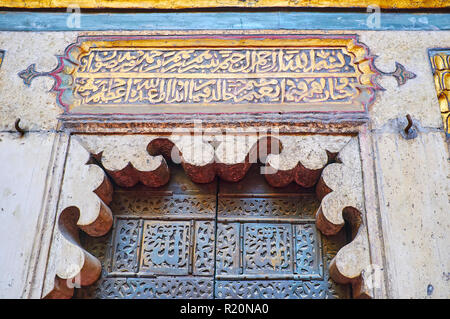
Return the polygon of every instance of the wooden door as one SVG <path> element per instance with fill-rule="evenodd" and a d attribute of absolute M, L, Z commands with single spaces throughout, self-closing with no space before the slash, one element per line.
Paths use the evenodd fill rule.
<path fill-rule="evenodd" d="M 259 171 L 260 167 L 254 164 L 245 178 L 237 183 L 218 181 L 203 185 L 191 183 L 179 166 L 171 167 L 172 176 L 170 183 L 161 188 L 153 189 L 139 185 L 130 189 L 116 188 L 111 206 L 114 216 L 113 230 L 107 235 L 100 238 L 82 237 L 82 243 L 86 249 L 101 260 L 103 268 L 101 277 L 95 285 L 77 290 L 76 296 L 82 298 L 322 298 L 349 297 L 348 287 L 334 285 L 328 277 L 327 265 L 338 249 L 345 241 L 345 232 L 341 233 L 330 240 L 320 235 L 314 224 L 314 216 L 319 204 L 312 189 L 304 189 L 295 184 L 282 188 L 274 188 L 268 185 Z"/>

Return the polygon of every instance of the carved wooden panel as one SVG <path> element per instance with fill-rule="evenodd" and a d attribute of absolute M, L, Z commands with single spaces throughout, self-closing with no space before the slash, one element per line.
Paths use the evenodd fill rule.
<path fill-rule="evenodd" d="M 173 168 L 171 183 L 159 189 L 151 189 L 139 185 L 130 189 L 117 189 L 111 207 L 114 214 L 114 228 L 108 235 L 98 238 L 82 237 L 85 248 L 101 260 L 103 268 L 100 280 L 92 286 L 77 290 L 77 297 L 84 298 L 321 298 L 348 297 L 348 290 L 344 287 L 337 287 L 328 279 L 327 265 L 339 248 L 331 249 L 328 240 L 321 237 L 314 224 L 314 214 L 319 204 L 311 191 L 292 184 L 284 188 L 275 189 L 268 185 L 254 166 L 244 180 L 238 183 L 216 182 L 206 185 L 195 185 L 187 179 L 181 169 Z M 344 244 L 344 235 L 342 231 L 332 242 Z"/>
<path fill-rule="evenodd" d="M 319 203 L 311 191 L 292 184 L 283 188 L 274 188 L 268 185 L 258 171 L 254 166 L 243 181 L 236 183 L 220 183 L 218 197 L 216 264 L 215 298 L 330 298 L 334 296 L 333 289 L 329 284 L 325 258 L 329 252 L 323 251 L 321 236 L 315 227 L 314 216 Z"/>
<path fill-rule="evenodd" d="M 78 296 L 86 298 L 213 298 L 214 238 L 216 206 L 215 183 L 204 185 L 197 185 L 191 182 L 181 170 L 174 168 L 171 181 L 168 185 L 155 189 L 139 185 L 128 189 L 124 188 L 116 189 L 111 207 L 114 214 L 114 224 L 112 232 L 102 239 L 86 238 L 87 249 L 102 261 L 103 272 L 99 281 L 92 286 L 78 290 Z"/>
<path fill-rule="evenodd" d="M 112 263 L 112 272 L 125 272 L 134 273 L 138 271 L 138 249 L 140 241 L 139 239 L 140 231 L 142 224 L 140 220 L 131 220 L 120 218 L 116 219 L 115 236 L 113 244 L 113 249 L 114 253 Z"/>

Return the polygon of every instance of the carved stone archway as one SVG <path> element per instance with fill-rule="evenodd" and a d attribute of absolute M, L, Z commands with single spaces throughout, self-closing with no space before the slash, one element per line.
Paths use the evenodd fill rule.
<path fill-rule="evenodd" d="M 371 284 L 362 278 L 370 262 L 365 216 L 360 152 L 357 138 L 352 136 L 314 135 L 253 135 L 237 134 L 203 136 L 183 135 L 164 136 L 158 135 L 75 135 L 71 136 L 60 198 L 56 225 L 51 246 L 43 293 L 45 298 L 70 298 L 74 291 L 68 283 L 79 280 L 81 286 L 90 285 L 99 278 L 101 270 L 100 262 L 80 246 L 78 235 L 79 228 L 91 236 L 101 236 L 108 232 L 112 224 L 112 215 L 108 206 L 112 198 L 113 188 L 108 178 L 112 178 L 117 185 L 129 187 L 139 183 L 153 187 L 158 187 L 168 182 L 170 174 L 166 158 L 176 158 L 192 181 L 199 183 L 208 183 L 217 176 L 228 181 L 237 181 L 243 178 L 254 160 L 259 157 L 258 150 L 269 145 L 277 145 L 276 149 L 268 147 L 270 153 L 264 160 L 266 169 L 273 173 L 265 175 L 267 182 L 278 188 L 294 181 L 305 188 L 316 185 L 316 193 L 322 204 L 316 214 L 316 226 L 325 235 L 334 235 L 343 227 L 346 219 L 351 224 L 353 241 L 339 251 L 331 263 L 329 271 L 332 278 L 339 283 L 352 283 L 354 297 L 372 297 Z"/>
<path fill-rule="evenodd" d="M 62 130 L 67 133 L 67 156 L 64 166 L 61 191 L 56 195 L 59 199 L 47 264 L 42 296 L 53 297 L 70 297 L 74 291 L 63 282 L 80 279 L 81 286 L 92 284 L 100 274 L 100 263 L 78 244 L 78 228 L 92 236 L 100 236 L 108 232 L 113 221 L 109 206 L 113 191 L 110 179 L 117 185 L 127 188 L 140 183 L 150 187 L 160 187 L 170 180 L 169 159 L 179 163 L 188 177 L 195 183 L 209 183 L 217 176 L 222 180 L 234 182 L 241 180 L 255 160 L 260 160 L 269 174 L 264 175 L 267 182 L 274 187 L 282 187 L 293 182 L 304 187 L 315 187 L 321 203 L 316 215 L 316 227 L 326 236 L 340 232 L 346 220 L 351 224 L 353 241 L 339 251 L 330 266 L 330 273 L 337 282 L 353 284 L 354 297 L 374 296 L 370 276 L 362 276 L 374 255 L 376 265 L 383 265 L 375 203 L 372 197 L 368 206 L 365 200 L 376 193 L 370 163 L 371 142 L 367 141 L 368 109 L 381 88 L 376 81 L 383 73 L 374 66 L 374 57 L 355 34 L 340 34 L 283 30 L 200 30 L 196 31 L 150 31 L 111 35 L 90 33 L 82 34 L 58 58 L 58 66 L 50 72 L 37 72 L 34 64 L 18 74 L 27 86 L 37 76 L 49 76 L 56 80 L 52 89 L 56 94 L 58 104 L 65 112 L 59 117 Z M 206 125 L 199 132 L 196 127 L 197 119 Z M 260 149 L 268 150 L 267 156 L 260 157 Z M 374 245 L 369 256 L 369 236 Z M 175 55 L 178 62 L 163 58 Z M 369 178 L 364 180 L 364 193 L 362 170 Z M 118 63 L 107 63 L 110 57 Z"/>

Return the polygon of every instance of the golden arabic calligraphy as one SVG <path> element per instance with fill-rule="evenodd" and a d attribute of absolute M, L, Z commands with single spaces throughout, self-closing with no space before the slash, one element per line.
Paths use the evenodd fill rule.
<path fill-rule="evenodd" d="M 229 104 L 288 104 L 343 103 L 348 102 L 357 95 L 358 73 L 354 65 L 352 55 L 343 47 L 312 48 L 305 48 L 176 48 L 93 48 L 79 58 L 80 64 L 75 75 L 74 87 L 75 105 L 165 105 L 198 104 L 216 105 Z"/>

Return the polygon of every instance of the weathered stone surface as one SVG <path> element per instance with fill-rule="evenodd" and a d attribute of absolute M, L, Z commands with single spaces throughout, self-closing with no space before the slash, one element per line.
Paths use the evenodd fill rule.
<path fill-rule="evenodd" d="M 396 61 L 400 62 L 409 70 L 417 74 L 416 78 L 399 87 L 393 77 L 384 77 L 378 82 L 388 90 L 378 93 L 379 97 L 371 107 L 371 114 L 375 126 L 379 127 L 388 120 L 400 116 L 407 112 L 411 112 L 426 126 L 439 127 L 443 124 L 439 121 L 439 111 L 436 107 L 437 99 L 426 49 L 436 47 L 450 47 L 450 32 L 446 31 L 434 32 L 426 31 L 359 31 L 361 42 L 366 44 L 370 49 L 372 54 L 377 55 L 376 66 L 385 72 L 394 70 Z M 23 127 L 31 130 L 52 129 L 56 127 L 56 117 L 63 111 L 56 105 L 54 93 L 48 93 L 54 83 L 50 77 L 41 77 L 33 80 L 30 87 L 26 87 L 16 74 L 35 62 L 39 71 L 48 71 L 57 66 L 55 55 L 64 53 L 64 49 L 77 38 L 78 32 L 1 32 L 0 37 L 0 46 L 6 53 L 0 72 L 0 123 L 2 129 L 13 129 L 15 119 L 21 117 Z M 97 34 L 110 34 L 110 32 L 97 32 Z M 34 54 L 28 54 L 30 49 Z"/>
<path fill-rule="evenodd" d="M 86 228 L 88 234 L 95 236 L 100 236 L 110 229 L 106 227 L 104 229 L 90 233 L 89 230 L 93 223 L 100 217 L 99 214 L 102 210 L 108 211 L 107 205 L 111 200 L 111 194 L 113 190 L 106 175 L 98 165 L 93 164 L 89 164 L 90 155 L 78 141 L 75 137 L 70 142 L 68 159 L 66 165 L 66 170 L 62 186 L 60 204 L 61 209 L 74 206 L 80 211 L 80 216 L 76 225 Z"/>
<path fill-rule="evenodd" d="M 0 130 L 14 130 L 14 123 L 17 118 L 21 118 L 21 127 L 27 130 L 40 131 L 56 129 L 58 116 L 63 110 L 57 106 L 54 93 L 49 93 L 53 85 L 53 79 L 46 77 L 40 77 L 33 80 L 30 87 L 25 86 L 23 81 L 17 74 L 31 64 L 36 63 L 37 71 L 49 71 L 56 67 L 58 62 L 55 55 L 64 53 L 65 48 L 76 39 L 76 32 L 49 32 L 45 33 L 27 32 L 0 32 L 0 48 L 6 51 L 0 70 Z"/>
<path fill-rule="evenodd" d="M 442 132 L 419 133 L 418 138 L 411 140 L 405 140 L 400 135 L 392 133 L 381 133 L 374 136 L 375 144 L 375 158 L 380 201 L 380 216 L 382 223 L 385 251 L 388 286 L 388 297 L 395 298 L 450 298 L 450 282 L 449 278 L 450 260 L 450 221 L 449 217 L 450 207 L 449 197 L 450 192 L 449 165 L 447 161 L 449 157 Z M 430 284 L 433 290 L 428 295 L 427 290 Z"/>
<path fill-rule="evenodd" d="M 20 298 L 27 285 L 28 268 L 32 262 L 34 244 L 39 235 L 37 227 L 40 215 L 44 213 L 42 210 L 46 189 L 45 181 L 48 176 L 49 166 L 55 134 L 28 133 L 20 139 L 17 133 L 0 133 L 0 235 L 0 298 Z"/>
<path fill-rule="evenodd" d="M 353 296 L 356 298 L 369 298 L 373 297 L 370 287 L 374 284 L 365 282 L 363 280 L 374 279 L 369 277 L 366 279 L 364 276 L 364 272 L 369 270 L 370 264 L 369 245 L 365 225 L 362 225 L 358 230 L 356 237 L 348 244 L 339 250 L 338 254 L 333 259 L 330 265 L 330 274 L 333 280 L 342 284 L 352 284 L 353 290 Z"/>
<path fill-rule="evenodd" d="M 378 55 L 375 65 L 383 71 L 394 71 L 396 60 L 416 74 L 416 78 L 399 87 L 394 78 L 383 76 L 378 82 L 387 90 L 378 92 L 376 102 L 369 108 L 374 130 L 369 132 L 375 142 L 376 158 L 375 173 L 377 180 L 379 203 L 379 215 L 382 225 L 386 265 L 382 265 L 386 273 L 388 297 L 449 298 L 449 215 L 448 164 L 448 150 L 442 134 L 433 129 L 441 128 L 442 124 L 427 49 L 435 47 L 450 47 L 450 32 L 357 31 L 362 42 L 370 48 L 371 54 Z M 2 185 L 0 191 L 0 207 L 8 213 L 0 212 L 2 241 L 1 257 L 15 262 L 1 264 L 0 297 L 19 297 L 29 284 L 25 278 L 31 252 L 35 255 L 48 248 L 49 241 L 33 249 L 38 211 L 43 202 L 49 167 L 53 133 L 40 134 L 27 132 L 21 140 L 16 133 L 1 133 L 0 149 Z M 74 42 L 78 33 L 70 32 L 35 33 L 31 32 L 0 32 L 0 48 L 7 51 L 0 70 L 0 131 L 14 131 L 14 120 L 21 117 L 21 126 L 26 129 L 44 133 L 57 127 L 57 117 L 63 111 L 56 105 L 54 93 L 48 93 L 54 81 L 47 77 L 36 78 L 28 88 L 16 74 L 35 62 L 38 71 L 49 71 L 58 64 L 54 54 L 62 54 L 67 45 Z M 196 164 L 210 162 L 189 157 L 188 151 L 184 149 L 185 168 L 193 176 L 204 176 L 198 181 L 209 181 L 217 174 L 232 181 L 240 179 L 248 164 L 243 160 L 253 146 L 246 142 L 237 149 L 236 158 L 231 161 L 227 155 L 220 155 L 220 144 L 213 154 L 223 162 L 214 166 L 206 163 L 199 175 Z M 112 177 L 115 169 L 131 177 L 130 185 L 141 179 L 136 170 L 153 169 L 152 162 L 134 163 L 132 170 L 128 163 L 131 157 L 150 159 L 145 152 L 145 141 L 136 156 L 123 156 L 123 162 L 114 146 L 102 156 L 103 166 L 111 165 Z M 394 118 L 403 117 L 409 113 L 426 128 L 415 140 L 405 141 L 395 130 L 386 130 L 386 124 Z M 343 263 L 340 256 L 348 256 L 348 251 L 358 251 L 359 236 L 341 251 L 333 265 L 348 278 L 355 278 L 360 258 Z M 342 226 L 342 214 L 327 216 L 332 232 Z M 332 197 L 332 186 L 320 181 L 317 193 Z M 292 179 L 292 167 L 279 172 L 279 180 Z M 312 160 L 322 163 L 329 159 L 314 150 Z M 299 172 L 305 169 L 315 178 L 315 170 L 302 162 Z M 56 273 L 55 264 L 51 256 L 48 269 Z M 107 187 L 101 187 L 98 191 L 100 197 L 108 193 Z M 75 262 L 80 264 L 83 258 L 75 253 Z M 43 290 L 47 293 L 55 278 L 47 277 L 52 283 Z M 344 173 L 336 170 L 334 174 L 336 179 Z M 426 293 L 430 284 L 433 288 L 431 294 Z M 50 219 L 46 227 L 53 228 Z M 72 291 L 61 293 L 67 297 Z M 121 163 L 116 168 L 110 163 Z M 122 179 L 118 172 L 116 179 Z M 322 208 L 327 207 L 327 199 Z"/>
<path fill-rule="evenodd" d="M 378 56 L 375 61 L 375 66 L 381 70 L 387 72 L 395 71 L 395 62 L 400 62 L 408 70 L 416 74 L 417 78 L 407 81 L 403 86 L 398 86 L 397 81 L 392 77 L 382 77 L 378 82 L 387 90 L 378 93 L 378 97 L 370 109 L 371 120 L 374 127 L 380 127 L 390 120 L 399 117 L 403 117 L 408 113 L 420 121 L 423 126 L 439 127 L 443 126 L 433 80 L 433 76 L 427 50 L 429 48 L 435 48 L 450 47 L 450 31 L 437 32 L 423 31 L 389 31 L 385 32 L 363 31 L 359 32 L 362 42 L 369 46 L 371 54 Z"/>
<path fill-rule="evenodd" d="M 361 165 L 359 157 L 359 151 L 356 139 L 352 139 L 350 143 L 338 154 L 337 159 L 338 163 L 331 163 L 323 170 L 318 190 L 318 196 L 322 201 L 321 206 L 318 212 L 320 222 L 318 225 L 322 232 L 328 235 L 336 233 L 344 225 L 343 210 L 348 207 L 354 208 L 361 212 L 363 208 Z M 322 192 L 325 188 L 325 193 L 320 193 Z"/>

